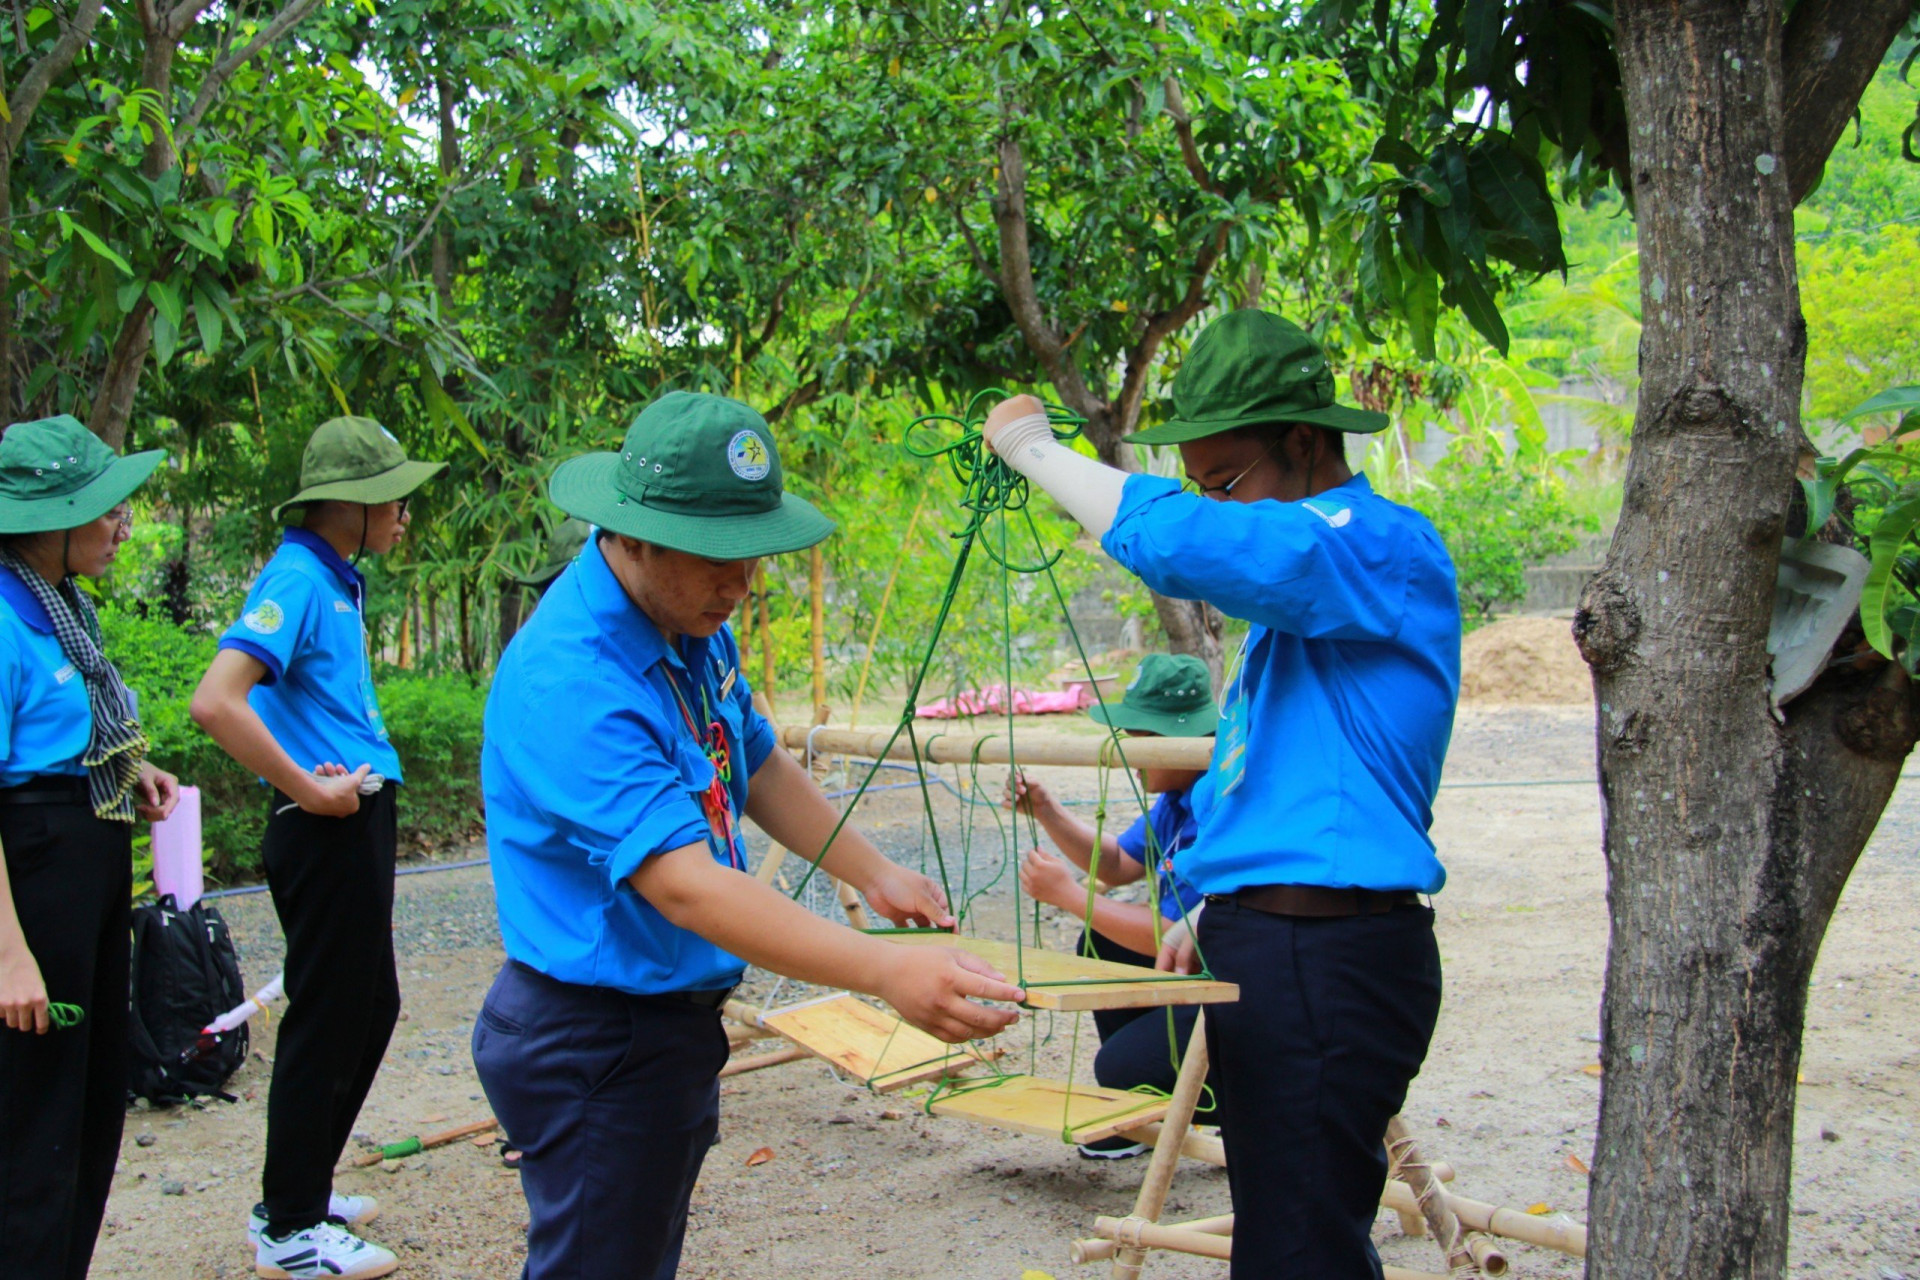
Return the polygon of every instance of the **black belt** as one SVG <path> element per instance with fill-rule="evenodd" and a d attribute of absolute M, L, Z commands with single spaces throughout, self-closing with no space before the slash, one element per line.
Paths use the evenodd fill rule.
<path fill-rule="evenodd" d="M 1419 894 L 1412 890 L 1385 891 L 1360 888 L 1335 888 L 1307 885 L 1269 885 L 1246 887 L 1227 895 L 1209 895 L 1210 900 L 1223 897 L 1239 905 L 1277 916 L 1313 918 L 1335 918 L 1384 914 L 1403 906 L 1419 906 Z"/>
<path fill-rule="evenodd" d="M 87 804 L 90 798 L 88 780 L 83 777 L 64 775 L 47 775 L 32 778 L 22 783 L 0 789 L 0 806 L 54 805 L 59 804 Z"/>
<path fill-rule="evenodd" d="M 721 1009 L 737 988 L 733 986 L 717 989 L 694 989 L 638 994 L 608 988 L 569 983 L 546 974 L 516 959 L 509 959 L 508 964 L 521 974 L 533 979 L 538 984 L 549 984 L 575 992 L 620 999 L 661 1001 L 710 1009 Z"/>

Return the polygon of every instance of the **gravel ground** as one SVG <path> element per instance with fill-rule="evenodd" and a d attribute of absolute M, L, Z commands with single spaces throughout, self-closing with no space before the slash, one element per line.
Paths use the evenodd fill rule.
<path fill-rule="evenodd" d="M 1465 1195 L 1581 1219 L 1600 1083 L 1591 1074 L 1607 930 L 1589 713 L 1566 708 L 1462 712 L 1434 828 L 1452 880 L 1436 901 L 1448 992 L 1439 1030 L 1405 1113 L 1430 1156 L 1454 1163 Z M 1068 1276 L 1065 1241 L 1087 1233 L 1094 1215 L 1125 1213 L 1145 1163 L 1089 1166 L 1061 1144 L 924 1117 L 914 1096 L 875 1097 L 807 1061 L 723 1082 L 722 1131 L 696 1194 L 683 1277 L 739 1278 Z M 1817 1276 L 1920 1279 L 1920 1177 L 1911 1160 L 1920 1110 L 1920 929 L 1910 909 L 1920 865 L 1920 788 L 1897 793 L 1840 905 L 1815 975 L 1796 1133 L 1792 1267 Z M 256 1194 L 272 1026 L 256 1036 L 256 1056 L 230 1083 L 240 1102 L 133 1114 L 94 1275 L 162 1279 L 250 1274 L 242 1220 Z M 401 878 L 394 923 L 407 1011 L 359 1126 L 366 1139 L 385 1142 L 487 1116 L 466 1046 L 474 1014 L 500 960 L 489 876 L 483 867 Z M 373 1169 L 341 1172 L 340 1189 L 380 1196 L 384 1214 L 367 1233 L 402 1254 L 404 1277 L 504 1277 L 516 1274 L 526 1215 L 517 1180 L 491 1149 L 464 1143 Z M 1090 1061 L 1090 1027 L 1075 1052 L 1071 1020 L 1031 1016 L 1004 1039 L 1012 1065 L 1056 1076 Z M 251 984 L 266 980 L 280 964 L 280 939 L 264 894 L 222 899 Z M 915 791 L 872 796 L 861 821 L 893 855 L 913 866 L 921 853 Z M 951 875 L 989 880 L 1002 857 L 998 835 L 977 825 L 972 860 L 962 872 L 959 809 L 948 799 L 941 810 Z M 1226 1184 L 1218 1169 L 1183 1165 L 1168 1213 L 1190 1217 L 1226 1210 Z M 1402 1238 L 1390 1213 L 1375 1228 L 1387 1262 L 1431 1272 L 1444 1269 L 1431 1242 Z M 1578 1263 L 1541 1249 L 1511 1247 L 1516 1276 L 1574 1277 Z M 1222 1264 L 1155 1254 L 1148 1274 L 1166 1280 L 1224 1277 Z M 1013 900 L 996 889 L 974 907 L 983 932 L 1004 935 L 1013 923 Z M 1093 798 L 1090 773 L 1050 769 L 1045 778 L 1064 796 Z M 1073 921 L 1048 919 L 1057 946 L 1073 933 Z M 763 1147 L 774 1159 L 746 1164 Z"/>

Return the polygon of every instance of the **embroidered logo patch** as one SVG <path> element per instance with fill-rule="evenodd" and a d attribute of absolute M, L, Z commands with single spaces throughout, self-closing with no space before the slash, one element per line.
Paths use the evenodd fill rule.
<path fill-rule="evenodd" d="M 729 466 L 736 475 L 745 480 L 755 482 L 765 479 L 770 472 L 771 460 L 767 446 L 757 433 L 751 430 L 741 430 L 732 437 L 727 446 L 727 458 Z"/>
<path fill-rule="evenodd" d="M 1301 504 L 1332 527 L 1337 528 L 1345 527 L 1352 520 L 1352 509 L 1348 507 L 1342 507 L 1330 513 L 1322 510 L 1311 501 L 1306 501 Z"/>
<path fill-rule="evenodd" d="M 261 635 L 271 635 L 276 633 L 283 627 L 285 619 L 283 610 L 274 602 L 268 600 L 262 602 L 253 609 L 243 614 L 242 621 L 247 628 Z"/>

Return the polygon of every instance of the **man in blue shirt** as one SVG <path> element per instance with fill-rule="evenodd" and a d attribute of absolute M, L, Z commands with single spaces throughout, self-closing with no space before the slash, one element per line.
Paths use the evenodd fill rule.
<path fill-rule="evenodd" d="M 1344 461 L 1343 433 L 1381 430 L 1386 416 L 1336 405 L 1324 354 L 1304 332 L 1273 314 L 1244 310 L 1217 319 L 1193 344 L 1173 385 L 1174 419 L 1129 439 L 1179 446 L 1189 482 L 1116 472 L 1054 441 L 1036 400 L 1019 396 L 996 407 L 985 428 L 994 451 L 1062 502 L 1120 564 L 1166 595 L 1203 600 L 1252 625 L 1227 674 L 1222 716 L 1197 840 L 1174 861 L 1179 874 L 1208 896 L 1195 939 L 1176 927 L 1160 960 L 1190 972 L 1197 961 L 1242 989 L 1239 1002 L 1210 1010 L 1207 1025 L 1236 1214 L 1233 1275 L 1371 1280 L 1381 1272 L 1369 1235 L 1388 1168 L 1382 1139 L 1425 1055 L 1440 1005 L 1440 970 L 1430 911 L 1418 901 L 1445 881 L 1427 829 L 1457 701 L 1460 622 L 1453 567 L 1434 529 L 1421 515 L 1378 496 Z"/>
<path fill-rule="evenodd" d="M 507 960 L 473 1028 L 473 1055 L 491 1106 L 516 1147 L 529 1211 L 527 1280 L 665 1280 L 677 1272 L 692 1187 L 717 1130 L 717 1075 L 729 1052 L 718 1012 L 749 962 L 804 981 L 881 995 L 913 1023 L 952 1043 L 998 1031 L 1017 1015 L 970 1001 L 1023 998 L 985 963 L 954 948 L 905 948 L 821 919 L 746 873 L 743 816 L 788 848 L 812 854 L 896 924 L 951 925 L 936 883 L 895 866 L 850 828 L 831 840 L 838 816 L 753 707 L 727 617 L 748 591 L 758 557 L 803 549 L 829 536 L 833 523 L 784 488 L 769 426 L 748 406 L 719 396 L 669 392 L 636 416 L 620 451 L 567 461 L 550 480 L 552 502 L 598 529 L 504 652 L 488 697 L 481 769 L 497 903 Z"/>
<path fill-rule="evenodd" d="M 272 788 L 261 858 L 286 940 L 285 984 L 290 1006 L 280 1025 L 269 1102 L 262 1199 L 248 1220 L 257 1273 L 263 1277 L 371 1277 L 389 1274 L 399 1265 L 393 1254 L 347 1230 L 378 1212 L 372 1198 L 332 1194 L 332 1174 L 383 1057 L 401 1005 L 391 937 L 397 793 L 402 771 L 377 705 L 364 622 L 365 582 L 353 562 L 394 548 L 408 529 L 408 496 L 446 464 L 409 461 L 397 439 L 372 419 L 343 416 L 317 427 L 303 455 L 301 490 L 272 515 L 299 508 L 305 515 L 262 570 L 194 696 L 190 714 L 220 746 Z"/>

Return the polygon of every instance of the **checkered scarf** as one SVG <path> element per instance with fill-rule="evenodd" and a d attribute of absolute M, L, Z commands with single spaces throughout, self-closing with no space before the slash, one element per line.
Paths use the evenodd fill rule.
<path fill-rule="evenodd" d="M 150 746 L 135 717 L 133 699 L 117 670 L 101 651 L 100 628 L 92 603 L 69 575 L 55 589 L 12 548 L 0 548 L 0 562 L 16 574 L 47 612 L 65 656 L 83 676 L 91 714 L 91 733 L 82 761 L 88 771 L 89 797 L 97 818 L 132 823 L 134 816 L 134 789 Z"/>

